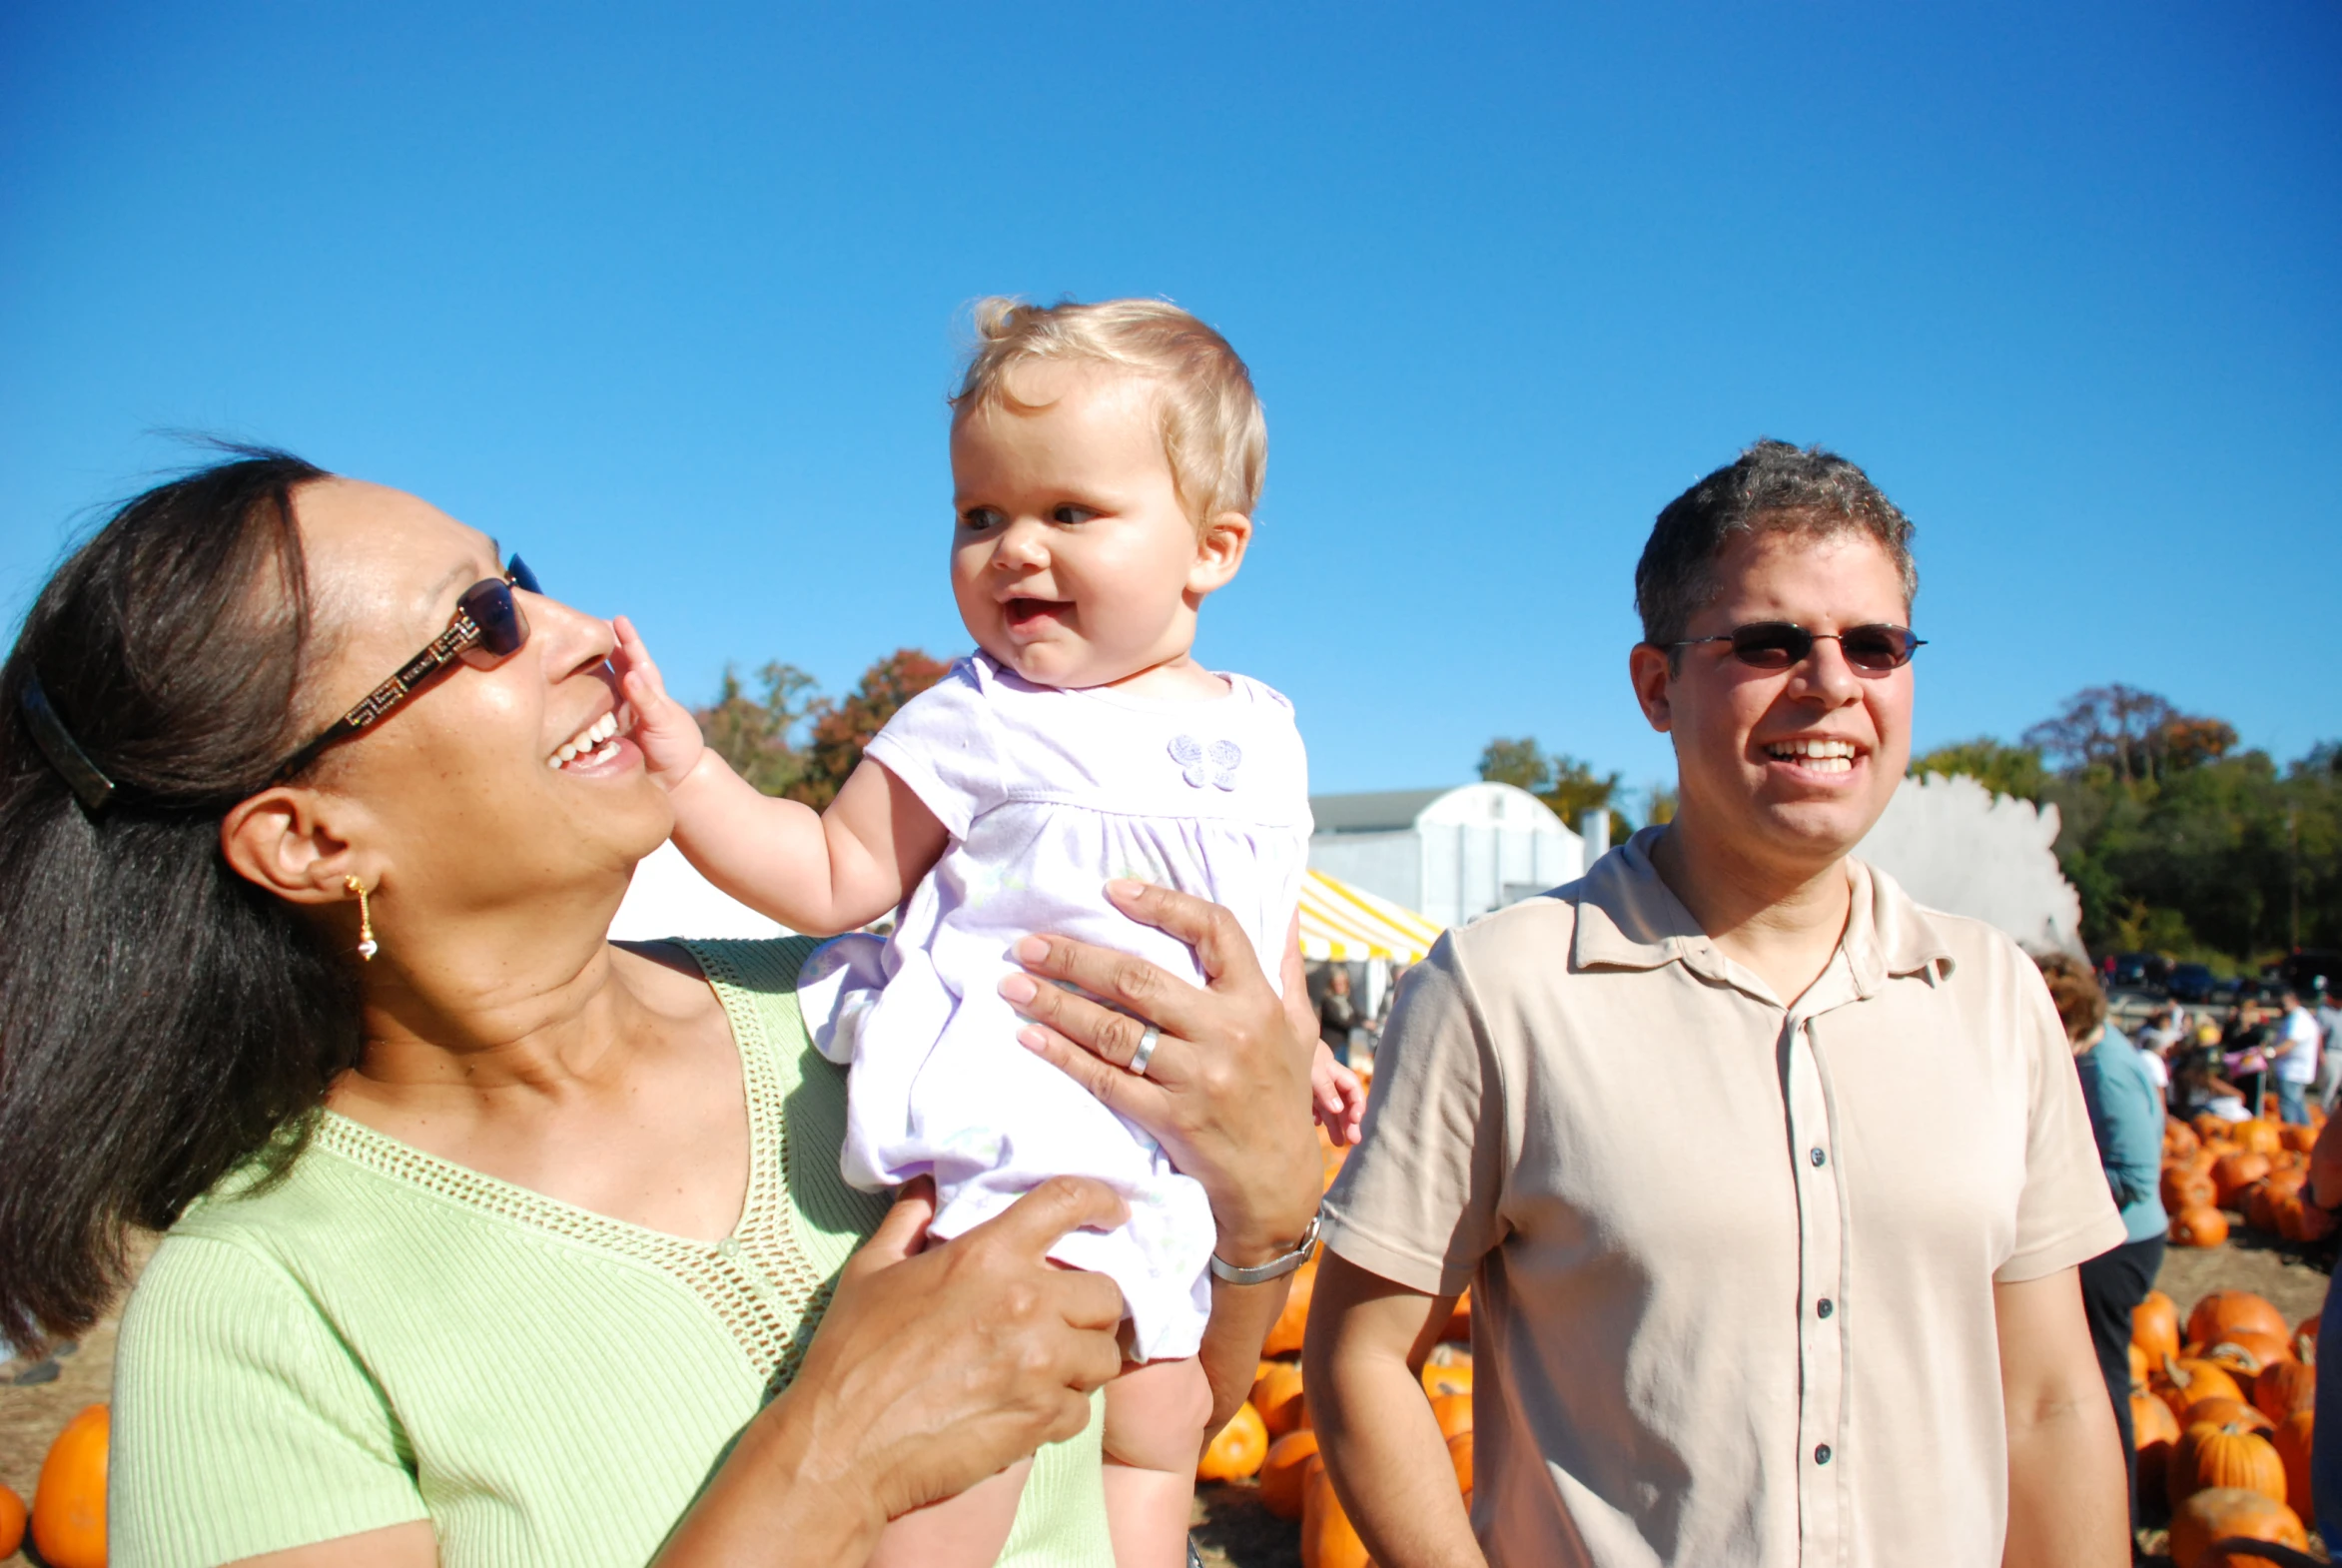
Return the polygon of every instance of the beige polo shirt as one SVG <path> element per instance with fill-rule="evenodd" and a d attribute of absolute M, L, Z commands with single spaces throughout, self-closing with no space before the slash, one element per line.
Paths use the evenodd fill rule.
<path fill-rule="evenodd" d="M 1355 1265 L 1426 1293 L 1474 1292 L 1476 1531 L 1495 1568 L 1535 1564 L 1990 1567 L 1999 1563 L 2006 1516 L 2006 1455 L 1991 1287 L 2070 1267 L 2126 1240 L 2097 1160 L 2067 1042 L 2033 964 L 2004 936 L 1982 923 L 1921 910 L 1891 879 L 1854 861 L 1850 927 L 1826 973 L 1791 1007 L 1714 947 L 1652 869 L 1653 828 L 1598 863 L 1584 880 L 1449 933 L 1408 977 L 1381 1046 L 1364 1138 L 1325 1200 L 1325 1239 Z"/>

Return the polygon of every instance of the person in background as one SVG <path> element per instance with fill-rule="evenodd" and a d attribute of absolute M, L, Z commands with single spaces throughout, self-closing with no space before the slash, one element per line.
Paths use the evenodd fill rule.
<path fill-rule="evenodd" d="M 2141 1068 L 2155 1091 L 2159 1119 L 2167 1105 L 2171 1083 L 2168 1060 L 2171 1044 L 2167 1036 L 2140 1043 L 2138 1054 Z"/>
<path fill-rule="evenodd" d="M 2110 1192 L 2125 1226 L 2125 1242 L 2079 1265 L 2080 1288 L 2091 1335 L 2116 1420 L 2129 1481 L 2132 1530 L 2139 1524 L 2136 1460 L 2129 1403 L 2131 1314 L 2152 1286 L 2161 1265 L 2167 1216 L 2158 1194 L 2163 1111 L 2141 1056 L 2120 1032 L 2106 1025 L 2106 999 L 2094 973 L 2070 954 L 2052 953 L 2036 959 L 2070 1043 L 2090 1124 Z"/>
<path fill-rule="evenodd" d="M 2198 1027 L 2192 1046 L 2184 1046 L 2172 1064 L 2173 1086 L 2170 1103 L 2174 1114 L 2184 1118 L 2207 1112 L 2226 1121 L 2239 1122 L 2248 1118 L 2243 1091 L 2223 1075 L 2222 1032 L 2218 1025 L 2206 1023 Z"/>
<path fill-rule="evenodd" d="M 2337 1099 L 2342 1096 L 2342 983 L 2318 977 L 2311 988 L 2324 994 L 2317 1016 L 2322 1036 L 2321 1071 L 2317 1094 L 2320 1105 L 2329 1115 L 2334 1111 Z"/>
<path fill-rule="evenodd" d="M 2240 1087 L 2247 1118 L 2263 1114 L 2269 1062 L 2267 1047 L 2269 1032 L 2258 1008 L 2244 1003 L 2231 1008 L 2220 1042 L 2225 1076 Z"/>
<path fill-rule="evenodd" d="M 1349 1060 L 1352 1031 L 1364 1023 L 1353 1001 L 1347 963 L 1336 961 L 1325 965 L 1323 986 L 1317 1002 L 1321 1041 L 1330 1051 L 1336 1061 L 1346 1066 Z"/>
<path fill-rule="evenodd" d="M 2272 1029 L 2273 1070 L 2277 1085 L 2281 1120 L 2292 1126 L 2308 1125 L 2307 1093 L 2318 1077 L 2321 1061 L 2321 1031 L 2315 1017 L 2302 1005 L 2299 994 L 2288 987 L 2278 997 L 2278 1017 Z"/>

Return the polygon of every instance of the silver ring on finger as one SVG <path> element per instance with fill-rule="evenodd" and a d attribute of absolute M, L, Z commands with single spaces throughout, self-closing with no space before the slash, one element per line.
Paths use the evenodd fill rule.
<path fill-rule="evenodd" d="M 1145 1029 L 1134 1054 L 1126 1069 L 1135 1076 L 1146 1077 L 1152 1057 L 1160 1042 L 1160 1032 L 1154 1025 Z"/>

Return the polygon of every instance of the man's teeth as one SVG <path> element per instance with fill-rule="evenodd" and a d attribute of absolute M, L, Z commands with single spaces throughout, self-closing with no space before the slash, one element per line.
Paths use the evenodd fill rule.
<path fill-rule="evenodd" d="M 1774 743 L 1767 748 L 1769 755 L 1782 760 L 1803 760 L 1811 771 L 1830 773 L 1851 771 L 1858 750 L 1848 741 L 1808 739 Z"/>
<path fill-rule="evenodd" d="M 618 716 L 614 711 L 601 717 L 559 748 L 547 760 L 547 767 L 556 770 L 581 756 L 590 762 L 606 761 L 616 755 L 614 739 L 620 728 Z"/>

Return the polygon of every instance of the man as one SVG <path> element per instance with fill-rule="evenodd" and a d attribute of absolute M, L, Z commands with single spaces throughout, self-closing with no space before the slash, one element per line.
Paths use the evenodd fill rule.
<path fill-rule="evenodd" d="M 2277 998 L 2278 1017 L 2271 1049 L 2278 1092 L 2281 1120 L 2290 1125 L 2307 1126 L 2307 1093 L 2319 1074 L 2322 1032 L 2315 1017 L 2302 1005 L 2299 993 L 2288 987 Z"/>
<path fill-rule="evenodd" d="M 2324 993 L 2317 1015 L 2323 1040 L 2319 1102 L 2329 1116 L 2335 1111 L 2337 1095 L 2342 1095 L 2342 986 L 2320 975 L 2313 983 L 2312 991 Z"/>
<path fill-rule="evenodd" d="M 1679 756 L 1680 807 L 1571 885 L 1448 934 L 1410 977 L 1382 1046 L 1365 1139 L 1330 1191 L 1306 1357 L 1312 1416 L 1339 1495 L 1382 1568 L 1868 1565 L 2116 1567 L 2129 1559 L 2119 1444 L 2079 1300 L 2075 1266 L 2125 1239 L 2100 1170 L 2064 1035 L 2036 969 L 2004 936 L 1975 922 L 1923 912 L 1887 878 L 1849 858 L 1905 774 L 1913 697 L 1909 523 L 1851 462 L 1766 440 L 1662 511 L 1636 574 L 1645 638 L 1629 658 L 1637 699 Z M 1413 1373 L 1467 1283 L 1474 1299 L 1476 1489 L 1468 1522 Z"/>

